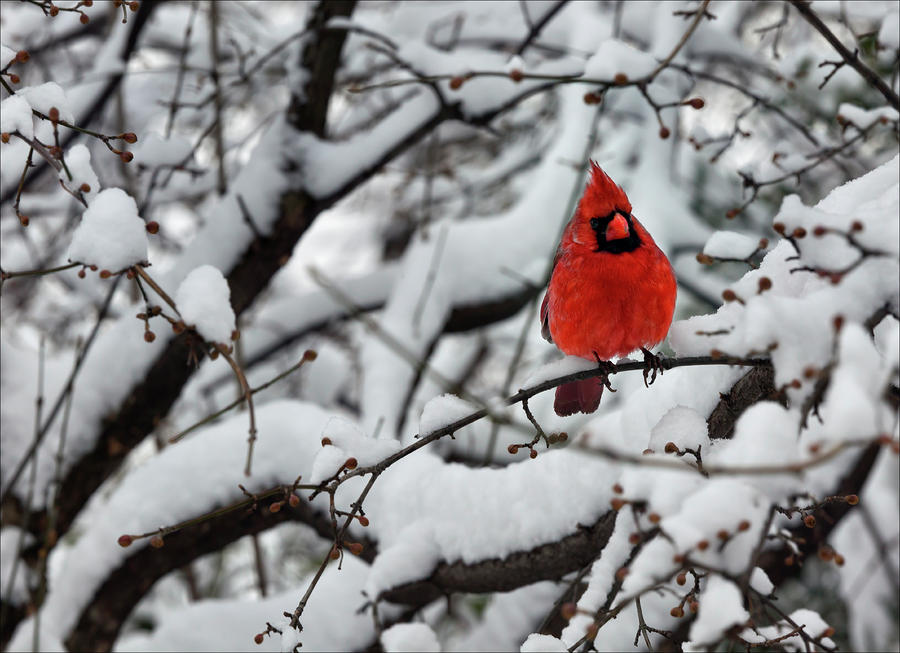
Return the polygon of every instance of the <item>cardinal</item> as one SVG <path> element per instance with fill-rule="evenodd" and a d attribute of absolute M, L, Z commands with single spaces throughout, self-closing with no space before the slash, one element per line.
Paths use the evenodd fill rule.
<path fill-rule="evenodd" d="M 542 303 L 540 315 L 542 336 L 566 354 L 596 361 L 602 367 L 610 368 L 610 359 L 641 349 L 648 363 L 661 371 L 658 359 L 649 350 L 666 337 L 673 315 L 676 296 L 676 282 L 670 262 L 632 212 L 632 207 L 625 193 L 595 162 L 591 160 L 590 178 L 573 216 L 564 231 L 555 258 L 549 286 Z M 610 387 L 606 374 L 557 386 L 554 410 L 560 416 L 594 412 L 599 405 L 604 387 Z"/>

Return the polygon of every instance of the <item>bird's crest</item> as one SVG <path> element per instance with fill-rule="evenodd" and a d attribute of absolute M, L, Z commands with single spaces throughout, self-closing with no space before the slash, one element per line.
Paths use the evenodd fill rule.
<path fill-rule="evenodd" d="M 631 205 L 624 190 L 609 177 L 595 161 L 591 160 L 591 166 L 590 177 L 586 185 L 585 191 L 578 208 L 580 214 L 584 217 L 604 216 L 618 210 L 630 213 L 632 209 Z"/>

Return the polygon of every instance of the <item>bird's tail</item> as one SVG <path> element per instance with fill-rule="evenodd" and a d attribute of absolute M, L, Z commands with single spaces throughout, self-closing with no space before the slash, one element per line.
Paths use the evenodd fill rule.
<path fill-rule="evenodd" d="M 593 377 L 564 384 L 557 387 L 555 396 L 554 409 L 558 416 L 569 416 L 579 412 L 587 414 L 593 413 L 598 408 L 604 388 L 604 384 L 599 378 Z"/>

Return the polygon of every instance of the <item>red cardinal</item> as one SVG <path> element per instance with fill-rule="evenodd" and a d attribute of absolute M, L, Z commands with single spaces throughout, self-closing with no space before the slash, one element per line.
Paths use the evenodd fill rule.
<path fill-rule="evenodd" d="M 623 356 L 639 348 L 652 357 L 647 349 L 662 341 L 667 334 L 672 319 L 676 296 L 676 281 L 669 261 L 631 211 L 632 207 L 624 191 L 592 160 L 590 179 L 573 217 L 565 229 L 555 259 L 549 286 L 541 306 L 542 335 L 566 354 L 600 362 Z M 604 379 L 595 377 L 560 385 L 556 391 L 554 410 L 560 416 L 594 412 L 598 407 L 605 383 Z"/>

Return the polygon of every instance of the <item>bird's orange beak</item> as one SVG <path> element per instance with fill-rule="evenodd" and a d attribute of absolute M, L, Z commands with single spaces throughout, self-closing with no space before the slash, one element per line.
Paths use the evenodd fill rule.
<path fill-rule="evenodd" d="M 629 237 L 629 227 L 625 218 L 621 214 L 617 214 L 610 222 L 607 227 L 605 233 L 605 238 L 607 242 Z"/>

